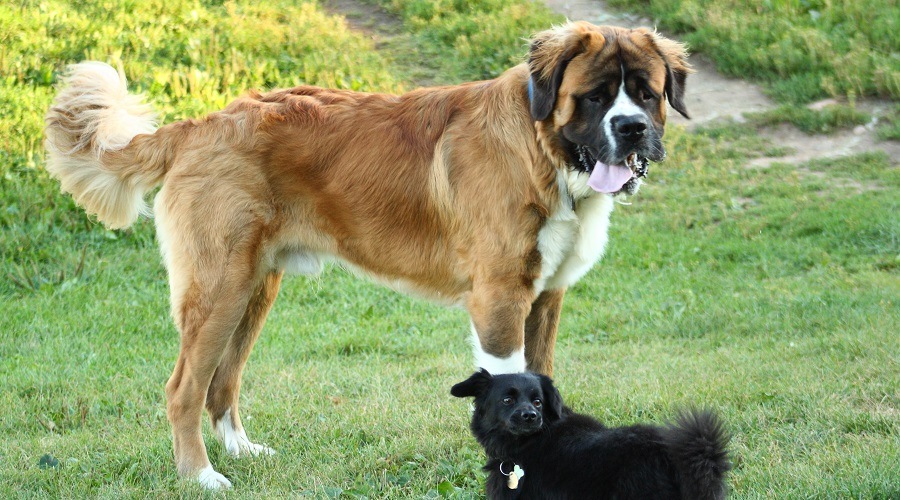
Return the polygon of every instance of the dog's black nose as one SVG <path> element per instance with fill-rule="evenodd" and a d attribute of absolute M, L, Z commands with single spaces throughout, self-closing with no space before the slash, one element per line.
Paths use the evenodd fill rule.
<path fill-rule="evenodd" d="M 530 409 L 528 410 L 524 410 L 520 413 L 520 417 L 524 422 L 528 423 L 533 422 L 537 419 L 538 415 L 535 410 Z"/>
<path fill-rule="evenodd" d="M 648 126 L 648 124 L 646 116 L 638 114 L 639 115 L 617 116 L 610 121 L 613 129 L 619 137 L 628 140 L 636 140 L 642 138 Z"/>

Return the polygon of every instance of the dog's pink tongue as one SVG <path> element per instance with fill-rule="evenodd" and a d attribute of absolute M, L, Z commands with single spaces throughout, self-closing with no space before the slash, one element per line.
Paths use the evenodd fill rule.
<path fill-rule="evenodd" d="M 606 165 L 598 160 L 588 180 L 588 185 L 597 192 L 604 193 L 614 193 L 619 191 L 632 177 L 632 171 L 627 167 L 615 165 Z"/>

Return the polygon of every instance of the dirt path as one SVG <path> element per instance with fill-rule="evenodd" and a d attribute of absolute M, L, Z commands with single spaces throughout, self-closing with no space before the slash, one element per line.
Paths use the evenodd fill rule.
<path fill-rule="evenodd" d="M 395 36 L 401 32 L 402 20 L 387 12 L 375 4 L 364 2 L 360 0 L 323 0 L 321 4 L 327 12 L 344 17 L 349 27 L 354 30 L 364 33 L 375 41 L 377 47 L 387 38 Z"/>
<path fill-rule="evenodd" d="M 395 65 L 397 70 L 402 72 L 403 79 L 416 87 L 432 86 L 439 83 L 438 72 L 438 65 L 417 59 L 415 42 L 413 38 L 402 31 L 402 20 L 397 16 L 386 11 L 378 5 L 361 0 L 322 0 L 321 5 L 330 14 L 342 16 L 350 29 L 366 35 L 373 41 L 376 49 L 394 54 L 409 54 Z"/>
<path fill-rule="evenodd" d="M 773 146 L 787 148 L 787 156 L 756 158 L 749 163 L 755 167 L 765 167 L 774 162 L 799 163 L 818 158 L 831 158 L 881 149 L 887 152 L 896 167 L 900 158 L 900 141 L 878 141 L 874 129 L 879 116 L 884 116 L 891 103 L 877 100 L 865 100 L 857 103 L 857 108 L 875 117 L 869 124 L 827 135 L 807 135 L 788 125 L 761 129 L 760 133 L 768 139 Z M 764 110 L 776 107 L 775 103 L 765 95 L 760 87 L 739 79 L 727 77 L 717 72 L 713 63 L 701 54 L 691 55 L 691 61 L 697 72 L 689 76 L 685 103 L 692 116 L 692 120 L 686 120 L 675 113 L 670 113 L 671 121 L 693 129 L 718 119 L 730 117 L 740 121 L 744 113 Z M 636 15 L 612 11 L 603 0 L 546 0 L 546 4 L 553 10 L 572 20 L 584 20 L 597 24 L 612 24 L 627 27 L 654 26 L 653 21 Z M 829 100 L 810 105 L 819 107 L 834 102 Z"/>

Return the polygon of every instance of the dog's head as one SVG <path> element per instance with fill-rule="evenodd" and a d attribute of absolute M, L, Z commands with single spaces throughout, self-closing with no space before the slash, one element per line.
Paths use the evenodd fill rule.
<path fill-rule="evenodd" d="M 666 99 L 671 107 L 686 117 L 688 113 L 683 102 L 686 75 L 691 72 L 684 46 L 643 28 L 632 30 L 606 26 L 599 27 L 585 22 L 573 22 L 554 29 L 538 33 L 531 43 L 528 64 L 530 73 L 529 92 L 531 117 L 537 122 L 538 134 L 545 151 L 574 170 L 590 176 L 588 183 L 594 190 L 607 193 L 634 193 L 645 175 L 649 161 L 660 161 L 666 156 L 661 140 L 666 119 Z"/>
<path fill-rule="evenodd" d="M 493 376 L 483 369 L 474 374 L 466 380 L 451 387 L 451 394 L 457 397 L 474 397 L 475 410 L 472 422 L 472 430 L 480 441 L 490 434 L 510 434 L 514 436 L 527 436 L 538 432 L 547 425 L 562 418 L 563 404 L 558 391 L 547 376 L 531 373 L 504 374 Z"/>

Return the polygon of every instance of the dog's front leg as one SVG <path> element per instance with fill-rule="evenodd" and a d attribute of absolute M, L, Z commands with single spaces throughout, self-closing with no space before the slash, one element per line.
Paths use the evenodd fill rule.
<path fill-rule="evenodd" d="M 525 338 L 524 334 L 525 320 L 534 299 L 534 292 L 528 287 L 514 284 L 510 287 L 510 282 L 514 283 L 521 280 L 510 279 L 508 280 L 490 280 L 474 289 L 468 300 L 468 308 L 472 322 L 473 336 L 473 347 L 477 366 L 493 374 L 522 372 L 526 370 Z"/>
<path fill-rule="evenodd" d="M 552 376 L 555 344 L 565 288 L 548 290 L 541 293 L 534 302 L 525 323 L 525 350 L 528 370 Z"/>

